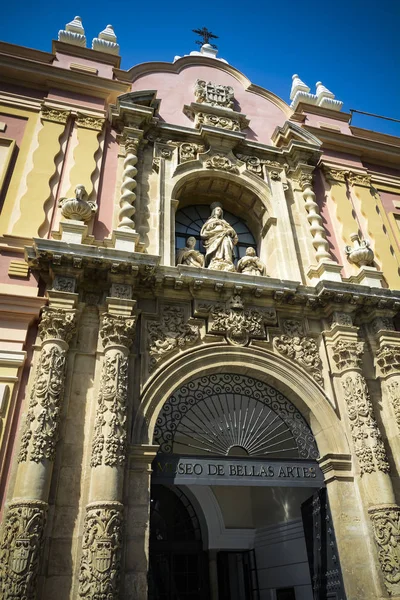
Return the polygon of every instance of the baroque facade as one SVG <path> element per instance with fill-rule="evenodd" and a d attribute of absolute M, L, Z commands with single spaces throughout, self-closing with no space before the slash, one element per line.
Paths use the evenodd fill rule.
<path fill-rule="evenodd" d="M 252 83 L 208 45 L 171 63 L 146 63 L 121 71 L 118 41 L 110 24 L 88 47 L 79 16 L 61 30 L 49 53 L 1 43 L 0 188 L 0 301 L 2 346 L 0 352 L 0 455 L 2 526 L 0 537 L 0 590 L 4 600 L 103 600 L 236 599 L 304 600 L 332 598 L 353 600 L 400 599 L 400 332 L 400 139 L 354 127 L 336 97 L 319 81 L 315 94 L 294 74 L 289 103 Z"/>

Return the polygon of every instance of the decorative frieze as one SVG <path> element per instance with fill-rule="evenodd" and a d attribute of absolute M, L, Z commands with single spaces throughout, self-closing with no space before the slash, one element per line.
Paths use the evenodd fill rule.
<path fill-rule="evenodd" d="M 205 164 L 206 168 L 211 169 L 216 169 L 226 171 L 233 173 L 238 173 L 239 170 L 232 162 L 228 157 L 221 155 L 217 154 L 206 160 Z"/>
<path fill-rule="evenodd" d="M 52 289 L 58 291 L 69 293 L 74 293 L 76 286 L 76 279 L 73 277 L 67 277 L 56 275 L 53 282 Z"/>
<path fill-rule="evenodd" d="M 76 120 L 76 126 L 101 132 L 105 122 L 104 118 L 97 117 L 90 115 L 78 113 Z"/>
<path fill-rule="evenodd" d="M 338 340 L 332 348 L 332 357 L 338 371 L 343 372 L 347 370 L 361 369 L 362 365 L 362 358 L 364 350 L 364 342 Z"/>
<path fill-rule="evenodd" d="M 353 373 L 346 376 L 342 381 L 342 385 L 344 393 L 355 452 L 359 462 L 361 475 L 380 471 L 384 473 L 389 473 L 390 469 L 384 445 L 379 428 L 376 421 L 370 396 L 366 382 L 363 376 L 358 373 Z"/>
<path fill-rule="evenodd" d="M 36 596 L 35 591 L 44 531 L 46 520 L 47 503 L 40 501 L 27 500 L 12 503 L 8 509 L 3 528 L 3 534 L 0 549 L 0 588 L 2 600 L 34 600 Z"/>
<path fill-rule="evenodd" d="M 60 109 L 47 106 L 43 105 L 41 109 L 40 116 L 42 121 L 49 121 L 57 123 L 66 124 L 67 121 L 70 115 L 70 112 L 65 110 L 60 110 Z"/>
<path fill-rule="evenodd" d="M 234 91 L 232 87 L 208 82 L 200 79 L 196 81 L 195 92 L 196 102 L 218 107 L 222 107 L 231 109 L 233 107 Z"/>
<path fill-rule="evenodd" d="M 131 299 L 132 297 L 132 286 L 127 284 L 115 283 L 113 283 L 110 290 L 110 296 L 115 298 L 126 299 Z"/>
<path fill-rule="evenodd" d="M 341 183 L 345 184 L 346 182 L 346 177 L 347 171 L 328 167 L 325 164 L 323 168 L 324 169 L 324 173 L 326 180 L 330 183 L 336 184 L 337 183 Z"/>
<path fill-rule="evenodd" d="M 355 173 L 350 171 L 346 174 L 347 176 L 347 180 L 351 186 L 356 186 L 371 187 L 371 177 L 366 173 Z"/>
<path fill-rule="evenodd" d="M 235 119 L 213 114 L 198 112 L 195 117 L 195 124 L 196 128 L 200 128 L 201 125 L 205 125 L 210 126 L 221 128 L 225 130 L 232 131 L 240 131 L 241 129 L 239 121 Z"/>
<path fill-rule="evenodd" d="M 181 349 L 188 345 L 193 344 L 200 338 L 200 333 L 198 325 L 192 323 L 186 319 L 184 308 L 177 306 L 164 306 L 161 315 L 160 321 L 147 321 L 147 346 L 150 357 L 150 370 L 154 369 L 159 361 L 177 348 Z"/>
<path fill-rule="evenodd" d="M 318 347 L 314 339 L 300 334 L 297 330 L 295 333 L 289 335 L 285 334 L 274 338 L 273 345 L 276 351 L 280 354 L 298 363 L 319 385 L 324 386 L 324 382 L 322 374 L 322 363 L 319 354 Z"/>
<path fill-rule="evenodd" d="M 123 533 L 123 505 L 118 502 L 101 502 L 88 505 L 85 520 L 79 578 L 79 597 L 88 600 L 117 600 L 119 593 L 121 565 L 121 553 Z"/>
<path fill-rule="evenodd" d="M 379 348 L 376 353 L 376 360 L 380 370 L 381 374 L 384 376 L 394 373 L 400 374 L 400 346 L 385 344 Z"/>
<path fill-rule="evenodd" d="M 386 505 L 378 507 L 374 507 L 369 510 L 370 517 L 372 522 L 374 537 L 378 550 L 379 561 L 386 588 L 390 596 L 396 596 L 400 595 L 400 508 L 396 505 Z"/>

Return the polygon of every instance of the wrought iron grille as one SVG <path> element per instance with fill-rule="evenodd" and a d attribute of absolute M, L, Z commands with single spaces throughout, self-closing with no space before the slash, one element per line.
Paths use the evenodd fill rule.
<path fill-rule="evenodd" d="M 233 374 L 216 374 L 198 378 L 181 387 L 167 401 L 163 407 L 157 420 L 154 435 L 154 442 L 160 445 L 160 452 L 164 453 L 233 456 L 253 456 L 313 459 L 318 458 L 318 452 L 313 434 L 301 414 L 289 400 L 274 388 L 254 378 Z"/>

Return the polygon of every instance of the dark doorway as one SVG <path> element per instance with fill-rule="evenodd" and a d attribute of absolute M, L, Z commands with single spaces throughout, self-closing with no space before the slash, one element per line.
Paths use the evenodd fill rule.
<path fill-rule="evenodd" d="M 222 551 L 218 553 L 218 572 L 219 594 L 219 600 L 259 600 L 259 591 L 254 549 L 247 551 Z"/>
<path fill-rule="evenodd" d="M 207 553 L 203 551 L 200 526 L 195 511 L 186 496 L 176 487 L 174 491 L 162 485 L 153 485 L 151 495 L 149 569 L 149 600 L 206 600 L 209 596 L 208 559 Z"/>
<path fill-rule="evenodd" d="M 313 600 L 346 600 L 338 552 L 326 488 L 322 488 L 303 503 L 301 508 L 305 538 L 313 590 Z"/>

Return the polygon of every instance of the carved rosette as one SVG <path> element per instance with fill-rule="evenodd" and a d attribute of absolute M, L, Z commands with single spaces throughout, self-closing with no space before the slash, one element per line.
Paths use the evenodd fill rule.
<path fill-rule="evenodd" d="M 14 503 L 10 506 L 4 523 L 3 534 L 0 549 L 0 588 L 2 600 L 34 600 L 35 596 L 36 581 L 46 519 L 47 504 L 45 502 L 28 500 Z"/>
<path fill-rule="evenodd" d="M 43 312 L 42 318 L 39 328 L 39 334 L 43 341 L 34 378 L 27 412 L 22 432 L 18 463 L 30 460 L 38 463 L 44 459 L 54 461 L 64 389 L 66 365 L 66 356 L 68 348 L 68 342 L 76 332 L 76 313 L 46 307 Z"/>
<path fill-rule="evenodd" d="M 390 596 L 396 596 L 400 595 L 400 508 L 396 505 L 388 505 L 380 507 L 374 507 L 369 510 L 370 517 L 372 522 L 374 537 L 378 550 L 379 561 L 383 576 L 385 585 Z"/>
<path fill-rule="evenodd" d="M 206 160 L 205 164 L 206 168 L 211 169 L 216 169 L 225 171 L 233 173 L 238 173 L 240 170 L 236 167 L 228 157 L 221 155 L 217 154 Z"/>
<path fill-rule="evenodd" d="M 82 553 L 79 576 L 79 597 L 89 600 L 117 600 L 119 596 L 119 591 L 121 564 L 121 552 L 123 533 L 123 506 L 119 501 L 88 504 L 84 527 Z"/>
<path fill-rule="evenodd" d="M 303 197 L 305 201 L 305 205 L 308 215 L 308 219 L 313 240 L 311 240 L 316 251 L 316 257 L 320 263 L 323 260 L 331 261 L 332 259 L 329 250 L 329 244 L 326 238 L 326 233 L 322 223 L 322 218 L 319 212 L 319 208 L 317 203 L 316 198 L 312 185 L 312 174 L 307 172 L 301 172 L 299 178 L 299 182 L 303 193 Z"/>
<path fill-rule="evenodd" d="M 138 160 L 137 154 L 138 140 L 128 138 L 125 143 L 125 156 L 123 168 L 123 179 L 121 188 L 120 207 L 118 218 L 118 229 L 135 231 L 135 224 L 132 218 L 135 212 L 134 204 L 136 199 L 136 195 L 134 191 L 137 185 L 136 179 L 137 171 L 135 166 Z"/>
<path fill-rule="evenodd" d="M 360 373 L 353 373 L 347 375 L 342 381 L 342 385 L 345 398 L 355 452 L 359 462 L 361 475 L 378 471 L 385 473 L 389 473 L 390 469 L 384 445 L 379 428 L 374 415 L 373 406 L 365 379 Z"/>
<path fill-rule="evenodd" d="M 129 364 L 128 353 L 135 331 L 136 317 L 127 317 L 106 313 L 103 317 L 102 326 L 100 333 L 105 349 L 105 354 L 101 377 L 101 384 L 98 397 L 92 447 L 91 466 L 96 467 L 102 465 L 113 467 L 123 466 L 126 458 L 126 422 L 128 383 L 128 368 Z"/>
<path fill-rule="evenodd" d="M 324 387 L 324 382 L 322 374 L 322 364 L 317 345 L 314 339 L 306 336 L 302 336 L 297 332 L 294 336 L 285 334 L 273 339 L 273 345 L 276 351 L 282 355 L 298 363 L 320 386 Z"/>
<path fill-rule="evenodd" d="M 200 334 L 199 327 L 185 318 L 185 312 L 183 307 L 171 306 L 164 306 L 160 321 L 147 321 L 147 346 L 150 357 L 149 370 L 153 370 L 162 359 L 176 349 L 181 349 L 188 345 L 193 344 L 200 338 Z"/>

